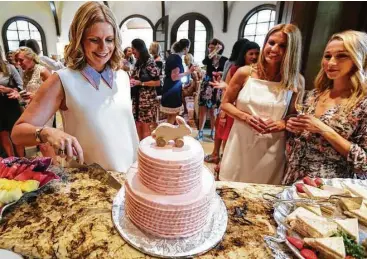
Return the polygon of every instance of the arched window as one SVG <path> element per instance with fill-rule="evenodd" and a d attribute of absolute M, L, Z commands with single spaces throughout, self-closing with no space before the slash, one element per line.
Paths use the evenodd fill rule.
<path fill-rule="evenodd" d="M 174 42 L 184 38 L 188 38 L 191 42 L 190 53 L 193 53 L 194 59 L 196 63 L 201 64 L 202 60 L 204 59 L 207 52 L 207 45 L 212 37 L 213 33 L 213 29 L 211 24 L 209 20 L 204 16 L 198 13 L 189 13 L 182 16 L 176 20 L 172 27 L 171 32 L 171 46 Z"/>
<path fill-rule="evenodd" d="M 153 41 L 153 30 L 154 26 L 152 22 L 146 17 L 141 15 L 136 14 L 126 17 L 120 24 L 120 28 L 122 39 L 122 47 L 124 48 L 131 45 L 132 40 L 138 38 L 143 40 L 148 48 Z"/>
<path fill-rule="evenodd" d="M 262 5 L 257 7 L 253 9 L 245 16 L 240 25 L 239 32 L 239 38 L 246 38 L 251 41 L 254 41 L 259 44 L 260 47 L 262 47 L 267 33 L 274 25 L 275 21 L 275 5 L 268 4 Z"/>
<path fill-rule="evenodd" d="M 42 27 L 34 20 L 27 17 L 17 16 L 18 17 L 13 17 L 7 20 L 4 25 L 2 29 L 2 35 L 5 51 L 7 52 L 11 50 L 15 50 L 19 48 L 19 42 L 22 40 L 35 39 L 38 43 L 41 49 L 42 54 L 48 56 L 47 47 L 44 33 Z"/>

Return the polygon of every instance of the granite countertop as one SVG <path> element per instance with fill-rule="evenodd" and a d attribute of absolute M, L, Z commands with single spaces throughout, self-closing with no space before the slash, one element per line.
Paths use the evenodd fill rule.
<path fill-rule="evenodd" d="M 62 177 L 62 182 L 54 182 L 34 196 L 23 199 L 16 205 L 5 213 L 3 220 L 0 225 L 0 248 L 11 250 L 28 258 L 152 258 L 141 253 L 130 246 L 124 241 L 114 227 L 111 216 L 112 201 L 118 191 L 111 180 L 111 176 L 119 182 L 124 183 L 124 175 L 112 172 L 108 173 L 96 165 L 84 168 L 74 169 L 66 169 L 54 168 L 54 171 Z M 279 186 L 226 182 L 217 182 L 217 192 L 223 199 L 227 208 L 229 219 L 226 233 L 223 240 L 212 250 L 197 258 L 273 258 L 263 240 L 263 235 L 274 235 L 276 231 L 275 222 L 272 217 L 273 210 L 271 205 L 262 199 L 262 193 L 279 193 L 285 187 Z"/>

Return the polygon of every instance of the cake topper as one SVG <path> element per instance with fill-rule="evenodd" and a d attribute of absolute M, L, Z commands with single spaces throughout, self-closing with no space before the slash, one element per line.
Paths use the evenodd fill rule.
<path fill-rule="evenodd" d="M 180 148 L 184 146 L 184 142 L 183 137 L 192 133 L 191 129 L 182 117 L 178 116 L 176 116 L 176 121 L 178 125 L 179 126 L 175 126 L 169 123 L 162 123 L 152 132 L 152 136 L 156 141 L 157 146 L 162 147 L 163 147 L 167 144 L 169 140 L 174 140 L 175 144 L 175 146 Z"/>

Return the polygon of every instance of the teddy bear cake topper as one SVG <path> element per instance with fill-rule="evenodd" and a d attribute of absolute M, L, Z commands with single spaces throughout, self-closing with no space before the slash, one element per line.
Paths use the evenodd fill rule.
<path fill-rule="evenodd" d="M 191 134 L 192 133 L 192 129 L 190 127 L 182 117 L 178 116 L 176 116 L 176 121 L 178 125 L 178 126 L 173 125 L 169 123 L 162 123 L 152 132 L 152 136 L 156 141 L 157 146 L 160 147 L 164 147 L 170 140 L 174 140 L 175 144 L 175 146 L 180 148 L 184 146 L 184 141 L 183 137 Z"/>

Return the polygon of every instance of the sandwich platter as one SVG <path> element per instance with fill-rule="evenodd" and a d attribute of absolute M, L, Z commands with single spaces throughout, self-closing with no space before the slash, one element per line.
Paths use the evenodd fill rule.
<path fill-rule="evenodd" d="M 311 179 L 308 177 L 281 192 L 273 199 L 274 205 L 274 218 L 278 226 L 276 237 L 268 236 L 264 237 L 265 241 L 273 253 L 273 256 L 278 259 L 285 259 L 297 257 L 301 259 L 322 258 L 367 258 L 367 180 L 333 178 L 335 179 Z M 363 256 L 351 256 L 351 253 L 364 254 Z M 319 180 L 320 184 L 313 184 Z M 270 200 L 269 198 L 264 195 L 265 199 Z"/>

